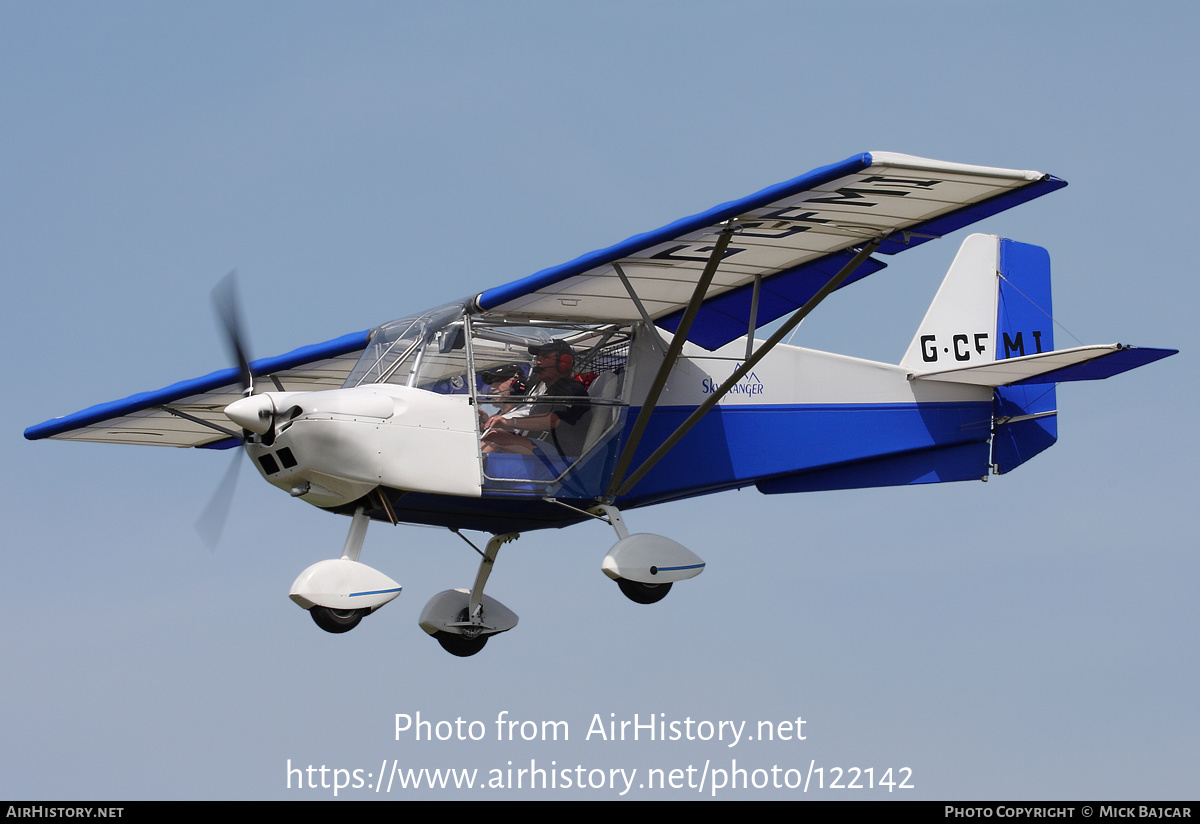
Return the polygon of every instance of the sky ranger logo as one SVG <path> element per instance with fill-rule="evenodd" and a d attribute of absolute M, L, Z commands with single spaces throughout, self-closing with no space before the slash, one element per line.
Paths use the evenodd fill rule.
<path fill-rule="evenodd" d="M 759 380 L 755 372 L 751 371 L 729 390 L 729 396 L 738 395 L 755 396 L 762 395 L 764 390 L 764 383 Z M 702 392 L 707 395 L 715 392 L 722 385 L 710 377 L 705 377 L 702 382 Z M 740 361 L 734 366 L 734 371 L 741 367 Z"/>

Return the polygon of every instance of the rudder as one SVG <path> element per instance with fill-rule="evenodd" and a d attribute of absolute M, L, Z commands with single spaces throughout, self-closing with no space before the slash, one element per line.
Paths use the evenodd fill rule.
<path fill-rule="evenodd" d="M 996 360 L 1054 350 L 1050 261 L 1046 248 L 999 238 L 998 305 L 996 323 Z M 1057 438 L 1057 413 L 1055 383 L 999 387 L 994 390 L 994 432 L 992 444 L 992 464 L 996 474 L 1004 474 L 1053 445 Z"/>

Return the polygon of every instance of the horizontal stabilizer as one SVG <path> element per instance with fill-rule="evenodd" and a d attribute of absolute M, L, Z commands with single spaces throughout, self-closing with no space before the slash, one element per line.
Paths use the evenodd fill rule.
<path fill-rule="evenodd" d="M 911 380 L 932 380 L 993 387 L 1104 379 L 1177 353 L 1178 350 L 1131 347 L 1117 343 L 1108 345 L 1092 345 L 1023 356 L 958 368 L 911 374 Z"/>

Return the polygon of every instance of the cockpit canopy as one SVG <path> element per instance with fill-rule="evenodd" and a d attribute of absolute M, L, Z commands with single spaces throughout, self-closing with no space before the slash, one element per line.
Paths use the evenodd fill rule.
<path fill-rule="evenodd" d="M 379 327 L 343 386 L 348 387 L 380 383 L 404 385 L 444 394 L 487 393 L 489 385 L 482 376 L 497 368 L 517 366 L 527 375 L 532 348 L 551 343 L 566 344 L 574 354 L 574 375 L 586 384 L 603 371 L 623 373 L 632 336 L 631 327 L 608 323 L 565 323 L 561 321 L 499 320 L 468 316 L 461 302 L 438 307 Z"/>
<path fill-rule="evenodd" d="M 345 383 L 346 388 L 372 384 L 397 384 L 445 395 L 468 395 L 479 412 L 484 489 L 509 494 L 554 495 L 561 491 L 572 497 L 596 497 L 610 469 L 624 417 L 624 391 L 633 327 L 616 323 L 574 323 L 557 320 L 487 318 L 469 314 L 462 302 L 442 306 L 379 327 Z M 558 403 L 573 413 L 561 415 L 553 431 L 524 432 L 524 454 L 498 454 L 491 449 L 484 423 L 493 415 L 522 416 L 556 409 Z M 533 369 L 534 352 L 549 347 L 569 357 L 562 367 L 571 386 L 541 384 Z M 569 389 L 569 397 L 557 397 Z"/>

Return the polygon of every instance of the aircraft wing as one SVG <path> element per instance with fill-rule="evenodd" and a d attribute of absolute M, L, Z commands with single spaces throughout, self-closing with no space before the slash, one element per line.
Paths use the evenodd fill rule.
<path fill-rule="evenodd" d="M 223 413 L 224 407 L 243 396 L 238 368 L 227 368 L 202 377 L 180 382 L 156 391 L 137 394 L 124 399 L 102 404 L 30 427 L 24 433 L 28 440 L 50 438 L 71 440 L 186 447 L 228 448 L 239 444 L 242 436 Z M 257 383 L 289 391 L 333 389 L 341 386 L 367 345 L 370 335 L 369 330 L 298 349 L 280 356 L 253 361 L 250 366 Z"/>
<path fill-rule="evenodd" d="M 688 338 L 712 350 L 798 308 L 852 258 L 857 248 L 877 238 L 886 237 L 877 252 L 892 255 L 1067 185 L 1063 180 L 1040 172 L 965 165 L 890 153 L 863 153 L 594 252 L 476 296 L 475 307 L 488 314 L 598 320 L 636 320 L 642 316 L 614 267 L 619 266 L 651 319 L 664 330 L 675 331 L 720 230 L 731 219 L 736 229 Z M 871 257 L 843 285 L 885 268 L 886 264 Z M 752 300 L 756 278 L 761 280 L 757 308 Z"/>
<path fill-rule="evenodd" d="M 486 314 L 592 320 L 634 321 L 642 316 L 615 269 L 619 265 L 650 317 L 662 328 L 674 331 L 706 262 L 717 234 L 729 220 L 737 227 L 688 338 L 708 348 L 716 348 L 801 306 L 868 242 L 883 237 L 877 252 L 891 255 L 1067 185 L 1063 180 L 1039 172 L 973 166 L 878 152 L 861 154 L 736 200 L 478 295 L 474 308 Z M 44 422 L 26 430 L 25 437 L 218 448 L 234 445 L 241 439 L 221 410 L 242 394 L 237 370 L 232 368 Z M 259 380 L 275 380 L 286 390 L 339 388 L 369 341 L 369 330 L 252 363 Z M 846 282 L 852 282 L 886 266 L 870 258 Z M 750 319 L 755 281 L 760 280 L 759 301 Z"/>

